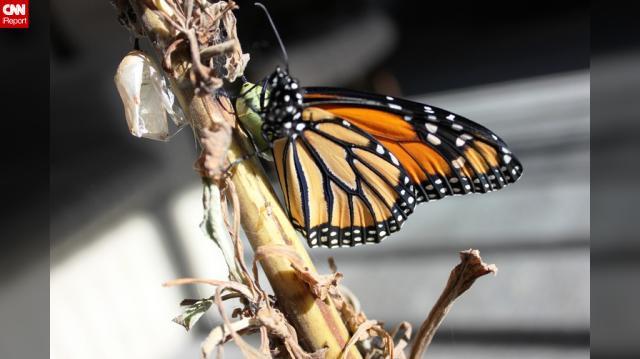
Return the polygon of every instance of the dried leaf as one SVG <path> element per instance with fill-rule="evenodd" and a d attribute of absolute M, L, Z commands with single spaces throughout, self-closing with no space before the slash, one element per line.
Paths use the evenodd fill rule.
<path fill-rule="evenodd" d="M 404 351 L 405 348 L 407 348 L 410 341 L 411 340 L 412 328 L 411 324 L 407 322 L 401 322 L 394 330 L 391 335 L 395 344 L 393 353 L 395 358 L 402 359 L 406 358 Z"/>
<path fill-rule="evenodd" d="M 293 268 L 296 270 L 296 275 L 308 285 L 313 295 L 320 300 L 326 300 L 331 292 L 334 292 L 336 287 L 343 276 L 340 272 L 338 272 L 328 275 L 321 275 L 310 271 L 305 267 L 299 267 L 296 263 L 292 263 Z"/>
<path fill-rule="evenodd" d="M 375 332 L 385 341 L 387 354 L 393 359 L 393 342 L 391 336 L 381 327 L 377 321 L 373 320 L 367 320 L 359 326 L 343 349 L 340 358 L 342 359 L 346 359 L 351 348 L 353 346 L 359 341 L 369 339 L 372 335 L 368 331 L 373 330 Z"/>
<path fill-rule="evenodd" d="M 250 58 L 249 54 L 243 53 L 240 43 L 237 39 L 236 19 L 232 12 L 229 11 L 224 14 L 223 21 L 223 25 L 230 40 L 235 40 L 235 45 L 226 57 L 225 68 L 227 72 L 226 77 L 231 83 L 243 74 L 246 66 Z"/>
<path fill-rule="evenodd" d="M 226 315 L 222 301 L 222 293 L 226 288 L 220 286 L 216 289 L 215 298 L 215 302 L 221 317 L 226 327 L 229 328 L 229 334 L 233 339 L 245 357 L 246 358 L 270 358 L 270 356 L 266 356 L 260 351 L 256 349 L 241 338 L 241 337 L 234 329 L 229 318 Z"/>
<path fill-rule="evenodd" d="M 262 307 L 257 314 L 257 318 L 267 330 L 269 334 L 278 338 L 283 342 L 289 357 L 299 359 L 317 359 L 324 358 L 324 354 L 326 350 L 320 350 L 313 353 L 308 353 L 300 346 L 296 332 L 293 326 L 289 324 L 284 315 L 277 309 L 270 307 Z"/>
<path fill-rule="evenodd" d="M 231 128 L 227 123 L 217 125 L 215 129 L 210 129 L 204 128 L 199 131 L 199 142 L 202 148 L 201 154 L 196 164 L 196 168 L 202 177 L 211 179 L 217 182 L 225 175 L 228 167 L 227 152 L 231 142 Z"/>
<path fill-rule="evenodd" d="M 168 2 L 164 0 L 152 0 L 153 5 L 155 6 L 157 10 L 162 11 L 168 15 L 168 16 L 172 17 L 176 14 L 175 13 L 172 6 L 170 6 Z"/>
<path fill-rule="evenodd" d="M 239 268 L 235 258 L 234 244 L 224 223 L 222 212 L 222 205 L 220 191 L 217 185 L 212 181 L 205 181 L 203 189 L 203 199 L 204 215 L 200 226 L 204 233 L 219 247 L 222 252 L 229 270 L 229 278 L 236 281 L 242 282 L 241 268 Z"/>
<path fill-rule="evenodd" d="M 213 303 L 214 303 L 212 299 L 202 299 L 193 304 L 187 306 L 184 312 L 178 316 L 173 319 L 172 321 L 184 327 L 187 331 L 191 329 L 195 324 L 211 307 Z"/>
<path fill-rule="evenodd" d="M 258 324 L 254 318 L 245 318 L 238 321 L 231 323 L 231 327 L 224 325 L 216 327 L 211 331 L 201 345 L 201 359 L 205 359 L 209 358 L 209 354 L 215 350 L 222 350 L 222 345 L 232 338 L 231 331 L 239 333 L 249 333 L 255 331 Z"/>
<path fill-rule="evenodd" d="M 164 50 L 164 68 L 173 73 L 172 60 L 172 54 L 179 50 L 187 51 L 190 57 L 189 79 L 194 87 L 196 94 L 210 94 L 223 86 L 223 77 L 232 82 L 242 75 L 249 59 L 249 55 L 242 53 L 241 45 L 237 37 L 236 20 L 232 10 L 239 8 L 233 1 L 218 1 L 213 3 L 189 0 L 184 1 L 176 0 L 150 0 L 156 13 L 164 20 L 174 35 L 167 43 L 169 44 Z M 186 41 L 188 48 L 178 46 Z"/>

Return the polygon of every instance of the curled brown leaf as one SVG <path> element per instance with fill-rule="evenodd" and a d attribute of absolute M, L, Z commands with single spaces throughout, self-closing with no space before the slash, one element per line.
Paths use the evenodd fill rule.
<path fill-rule="evenodd" d="M 196 163 L 196 169 L 202 177 L 209 178 L 215 181 L 219 181 L 225 173 L 228 166 L 227 151 L 231 142 L 231 130 L 230 126 L 217 126 L 216 130 L 204 128 L 199 131 L 199 139 L 202 149 L 201 155 Z"/>
<path fill-rule="evenodd" d="M 165 22 L 171 30 L 172 36 L 164 50 L 163 59 L 163 67 L 169 72 L 175 75 L 172 57 L 178 51 L 189 56 L 190 60 L 190 67 L 188 71 L 188 77 L 194 87 L 196 94 L 210 94 L 223 86 L 223 78 L 233 82 L 237 77 L 241 76 L 249 59 L 249 55 L 243 53 L 237 35 L 236 20 L 232 10 L 239 8 L 234 1 L 219 1 L 211 4 L 207 1 L 181 0 L 154 0 L 148 3 Z M 217 57 L 221 57 L 221 61 L 213 61 Z"/>

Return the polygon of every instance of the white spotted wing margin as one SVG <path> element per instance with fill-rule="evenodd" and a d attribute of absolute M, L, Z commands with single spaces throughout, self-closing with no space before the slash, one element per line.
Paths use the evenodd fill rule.
<path fill-rule="evenodd" d="M 335 105 L 342 106 L 365 107 L 398 115 L 411 125 L 424 144 L 437 153 L 448 162 L 452 173 L 447 176 L 434 175 L 423 168 L 427 180 L 416 184 L 416 196 L 419 202 L 437 199 L 452 195 L 462 195 L 470 193 L 485 193 L 500 189 L 518 180 L 523 172 L 523 167 L 504 141 L 489 129 L 462 116 L 437 107 L 393 97 L 342 89 L 341 88 L 305 88 L 305 105 L 310 106 Z"/>
<path fill-rule="evenodd" d="M 370 135 L 345 121 L 339 119 L 326 112 L 320 110 L 315 112 L 316 118 L 305 125 L 300 131 L 274 142 L 274 157 L 280 183 L 284 193 L 284 199 L 292 223 L 306 238 L 310 247 L 348 247 L 371 243 L 377 243 L 399 229 L 413 211 L 416 201 L 413 195 L 414 189 L 405 171 L 395 157 Z"/>

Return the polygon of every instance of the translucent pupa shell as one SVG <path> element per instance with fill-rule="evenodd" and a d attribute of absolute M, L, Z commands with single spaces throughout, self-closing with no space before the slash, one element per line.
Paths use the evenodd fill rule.
<path fill-rule="evenodd" d="M 167 140 L 186 124 L 185 117 L 174 95 L 168 87 L 164 76 L 161 71 L 151 58 L 141 51 L 134 50 L 126 55 L 119 65 L 114 78 L 115 84 L 122 100 L 129 129 L 134 136 L 163 141 Z M 168 118 L 172 119 L 171 129 Z"/>

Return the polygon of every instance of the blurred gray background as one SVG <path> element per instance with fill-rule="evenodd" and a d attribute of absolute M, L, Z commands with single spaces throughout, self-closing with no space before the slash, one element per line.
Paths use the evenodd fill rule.
<path fill-rule="evenodd" d="M 305 85 L 343 86 L 410 98 L 453 110 L 491 128 L 505 139 L 524 164 L 525 173 L 520 182 L 496 193 L 452 198 L 420 207 L 402 231 L 380 245 L 338 250 L 311 250 L 321 270 L 327 271 L 326 258 L 334 255 L 347 287 L 357 294 L 368 317 L 385 321 L 388 329 L 405 319 L 417 329 L 439 294 L 462 249 L 479 248 L 485 260 L 501 268 L 497 276 L 483 278 L 457 302 L 437 336 L 428 357 L 435 358 L 588 358 L 589 350 L 590 297 L 589 292 L 590 143 L 589 32 L 588 7 L 578 2 L 528 2 L 509 8 L 488 4 L 447 4 L 427 2 L 363 1 L 338 2 L 282 1 L 267 4 L 288 48 L 292 73 Z M 181 298 L 211 295 L 210 288 L 161 288 L 160 282 L 182 276 L 224 278 L 225 270 L 218 252 L 200 233 L 198 226 L 202 216 L 199 179 L 192 169 L 197 153 L 190 131 L 184 131 L 166 144 L 130 137 L 112 77 L 120 60 L 133 47 L 128 33 L 118 25 L 115 12 L 107 1 L 89 2 L 62 0 L 52 3 L 52 110 L 51 343 L 51 358 L 196 358 L 200 341 L 219 320 L 211 315 L 189 333 L 169 320 L 178 313 Z M 246 76 L 255 81 L 267 75 L 279 61 L 276 43 L 263 15 L 248 2 L 239 1 L 238 24 L 243 48 L 252 55 Z M 610 48 L 604 58 L 615 73 L 638 57 L 624 48 Z M 604 355 L 637 342 L 624 337 Z M 227 356 L 239 356 L 230 344 Z M 7 312 L 6 321 L 20 314 Z"/>

